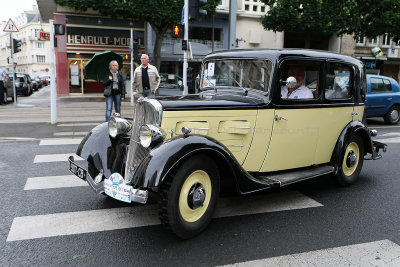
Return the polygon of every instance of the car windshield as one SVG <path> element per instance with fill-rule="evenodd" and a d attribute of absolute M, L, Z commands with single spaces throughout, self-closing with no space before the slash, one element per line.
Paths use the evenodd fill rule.
<path fill-rule="evenodd" d="M 201 86 L 200 89 L 205 90 L 221 87 L 233 87 L 249 89 L 254 89 L 268 94 L 268 91 L 271 74 L 272 64 L 270 61 L 258 59 L 230 59 L 228 60 L 218 60 L 205 62 L 203 66 Z"/>

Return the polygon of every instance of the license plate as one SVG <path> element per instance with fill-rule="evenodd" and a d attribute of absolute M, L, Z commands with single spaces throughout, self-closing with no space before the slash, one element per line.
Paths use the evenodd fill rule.
<path fill-rule="evenodd" d="M 84 169 L 80 167 L 74 163 L 70 161 L 70 169 L 69 167 L 70 172 L 77 176 L 78 177 L 84 180 L 86 180 L 87 175 L 87 171 Z"/>
<path fill-rule="evenodd" d="M 128 185 L 126 185 L 124 180 L 122 176 L 118 173 L 113 173 L 109 178 L 104 180 L 104 192 L 111 197 L 124 202 L 131 203 L 131 192 L 132 186 Z"/>

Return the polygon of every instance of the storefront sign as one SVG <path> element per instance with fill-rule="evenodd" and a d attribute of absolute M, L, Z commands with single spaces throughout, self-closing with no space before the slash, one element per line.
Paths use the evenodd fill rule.
<path fill-rule="evenodd" d="M 50 40 L 50 33 L 46 32 L 44 32 L 40 31 L 39 33 L 38 31 L 38 40 Z"/>
<path fill-rule="evenodd" d="M 130 30 L 117 30 L 115 29 L 111 30 L 107 29 L 97 28 L 90 29 L 89 32 L 87 28 L 73 27 L 67 27 L 67 44 L 74 45 L 81 45 L 86 46 L 93 45 L 116 46 L 124 46 L 129 47 L 130 39 Z M 139 35 L 137 42 L 140 46 L 144 44 L 144 32 L 140 30 Z"/>

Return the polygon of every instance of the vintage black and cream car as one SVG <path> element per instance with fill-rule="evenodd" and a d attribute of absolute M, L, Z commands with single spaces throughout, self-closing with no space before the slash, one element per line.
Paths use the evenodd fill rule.
<path fill-rule="evenodd" d="M 158 200 L 161 223 L 181 238 L 190 238 L 204 230 L 210 221 L 216 206 L 220 191 L 235 188 L 241 195 L 287 185 L 318 176 L 335 177 L 340 185 L 347 185 L 356 181 L 360 173 L 364 159 L 379 159 L 381 150 L 386 151 L 386 145 L 372 140 L 377 131 L 366 128 L 364 112 L 366 88 L 365 75 L 362 62 L 352 57 L 325 52 L 306 50 L 236 50 L 213 53 L 205 57 L 202 68 L 199 94 L 174 97 L 161 97 L 156 99 L 140 98 L 135 106 L 132 119 L 114 117 L 107 123 L 102 123 L 89 132 L 78 147 L 77 154 L 87 161 L 87 166 L 78 166 L 73 157 L 69 158 L 71 172 L 87 182 L 96 193 L 102 193 L 124 202 L 148 203 L 150 198 Z M 292 73 L 293 69 L 301 70 Z"/>

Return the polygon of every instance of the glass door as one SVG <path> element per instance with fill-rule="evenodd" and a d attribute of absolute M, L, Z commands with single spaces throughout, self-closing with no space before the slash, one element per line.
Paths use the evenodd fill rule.
<path fill-rule="evenodd" d="M 69 93 L 72 94 L 83 94 L 83 71 L 82 60 L 80 59 L 68 59 L 69 80 Z"/>

